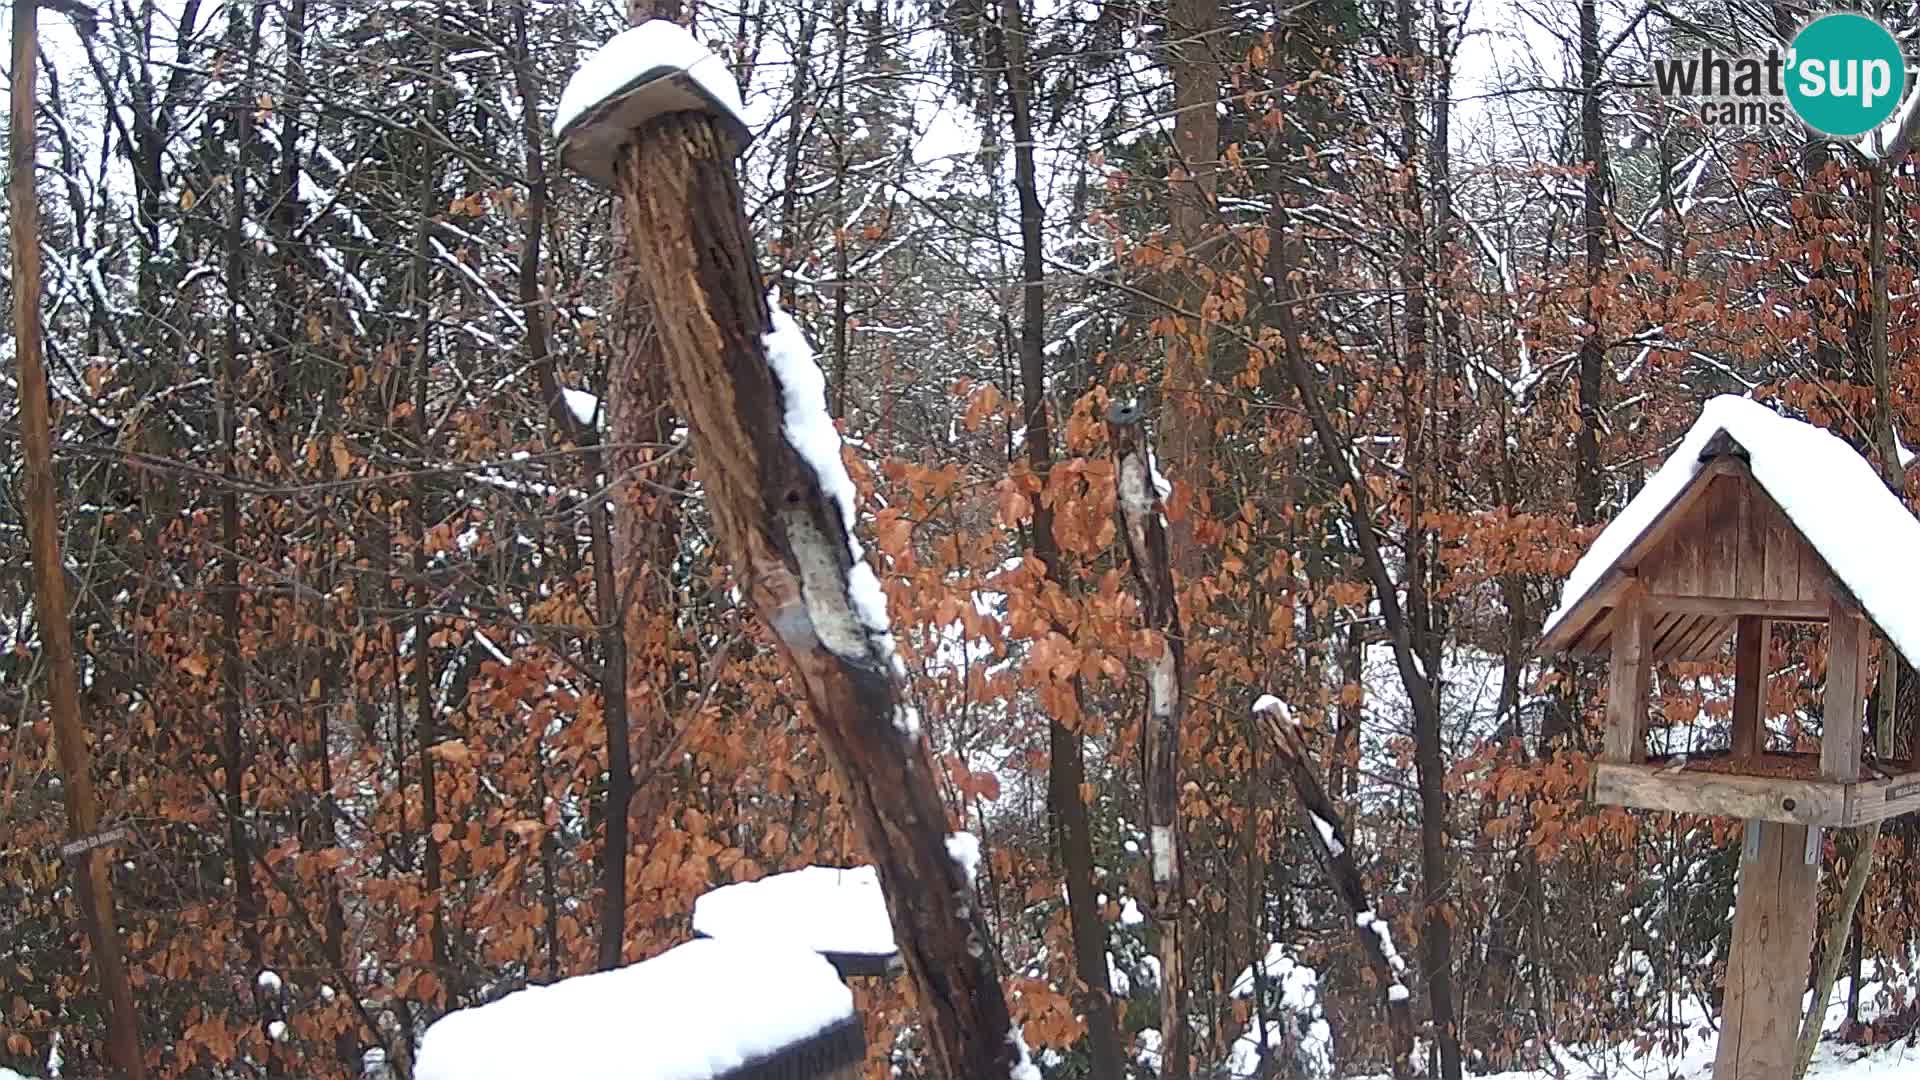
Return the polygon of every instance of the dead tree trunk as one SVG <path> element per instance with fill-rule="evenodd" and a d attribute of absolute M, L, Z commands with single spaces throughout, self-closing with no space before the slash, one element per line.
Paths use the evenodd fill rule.
<path fill-rule="evenodd" d="M 1325 787 L 1298 729 L 1277 698 L 1263 697 L 1253 706 L 1278 754 L 1302 810 L 1310 817 L 1310 838 L 1324 872 L 1352 919 L 1353 933 L 1379 985 L 1389 1025 L 1392 1075 L 1398 1079 L 1413 1075 L 1414 1025 L 1409 992 L 1402 980 L 1406 967 L 1371 900 L 1351 851 L 1351 835 L 1339 810 Z"/>
<path fill-rule="evenodd" d="M 1180 734 L 1184 703 L 1184 638 L 1174 585 L 1170 540 L 1162 502 L 1167 484 L 1155 467 L 1139 412 L 1133 405 L 1118 405 L 1109 411 L 1109 438 L 1115 461 L 1117 503 L 1144 626 L 1158 640 L 1160 655 L 1148 659 L 1149 703 L 1144 725 L 1145 782 L 1153 895 L 1151 904 L 1159 934 L 1162 1077 L 1188 1076 L 1191 1047 L 1188 1039 L 1182 934 L 1185 895 L 1179 805 Z"/>
<path fill-rule="evenodd" d="M 823 382 L 792 321 L 769 308 L 727 142 L 705 114 L 673 113 L 645 123 L 621 152 L 616 186 L 636 275 L 650 297 L 675 404 L 689 426 L 715 532 L 757 612 L 765 620 L 811 711 L 827 756 L 842 783 L 861 838 L 879 871 L 898 945 L 914 986 L 938 1071 L 952 1077 L 1035 1075 L 1008 1012 L 971 886 L 974 846 L 949 834 L 931 754 L 905 695 L 904 666 L 896 659 L 879 589 L 852 534 L 853 496 L 825 404 Z"/>
<path fill-rule="evenodd" d="M 51 444 L 50 394 L 42 354 L 40 221 L 35 179 L 35 70 L 37 62 L 37 4 L 32 0 L 17 0 L 13 7 L 9 153 L 10 257 L 13 270 L 13 306 L 21 436 L 25 458 L 26 511 L 35 589 L 35 613 L 46 661 L 49 708 L 66 807 L 69 837 L 76 842 L 94 836 L 99 814 L 92 780 L 90 754 L 80 713 L 79 684 L 59 538 Z M 132 997 L 116 923 L 107 846 L 98 844 L 74 856 L 74 884 L 107 1014 L 109 1055 L 117 1070 L 129 1080 L 143 1080 L 147 1076 Z"/>

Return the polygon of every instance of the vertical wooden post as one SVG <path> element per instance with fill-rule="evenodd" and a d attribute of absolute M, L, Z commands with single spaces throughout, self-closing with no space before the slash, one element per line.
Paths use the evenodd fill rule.
<path fill-rule="evenodd" d="M 1735 652 L 1736 668 L 1731 749 L 1734 758 L 1751 760 L 1765 749 L 1764 712 L 1770 637 L 1770 621 L 1760 617 L 1743 615 L 1738 618 Z"/>
<path fill-rule="evenodd" d="M 1637 763 L 1645 760 L 1645 731 L 1650 662 L 1647 639 L 1647 609 L 1644 586 L 1636 577 L 1627 581 L 1614 610 L 1608 705 L 1603 760 L 1610 763 Z"/>
<path fill-rule="evenodd" d="M 1798 1055 L 1801 998 L 1808 979 L 1816 916 L 1819 871 L 1816 834 L 1807 827 L 1749 820 L 1745 827 L 1761 836 L 1754 855 L 1743 860 L 1728 966 L 1720 1042 L 1715 1061 L 1714 1080 L 1755 1080 L 1792 1076 Z M 1851 781 L 1860 776 L 1865 663 L 1870 640 L 1867 622 L 1847 600 L 1831 598 L 1828 624 L 1830 641 L 1821 748 L 1821 772 L 1824 778 Z M 1746 677 L 1749 667 L 1764 669 L 1765 647 L 1748 644 L 1749 618 L 1741 618 L 1736 657 L 1735 751 L 1742 749 L 1742 717 L 1752 690 Z M 1753 734 L 1757 751 L 1757 701 Z"/>
<path fill-rule="evenodd" d="M 1793 1074 L 1802 995 L 1807 984 L 1815 919 L 1819 863 L 1806 860 L 1807 826 L 1748 820 L 1745 829 L 1760 832 L 1757 854 L 1743 859 L 1725 985 L 1721 1029 L 1713 1080 L 1781 1080 Z"/>
<path fill-rule="evenodd" d="M 1858 779 L 1862 752 L 1864 680 L 1871 646 L 1867 621 L 1847 601 L 1835 596 L 1830 601 L 1829 628 L 1829 657 L 1824 699 L 1821 745 L 1821 773 L 1826 778 L 1851 781 Z"/>

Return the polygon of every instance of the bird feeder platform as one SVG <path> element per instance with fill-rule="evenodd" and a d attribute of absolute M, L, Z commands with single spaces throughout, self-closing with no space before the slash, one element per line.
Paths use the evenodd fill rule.
<path fill-rule="evenodd" d="M 1820 755 L 1767 753 L 1744 759 L 1723 751 L 1708 755 L 1671 755 L 1634 763 L 1600 762 L 1594 766 L 1591 797 L 1597 803 L 1649 810 L 1721 816 L 1811 826 L 1850 827 L 1885 820 L 1920 808 L 1920 773 L 1909 762 L 1891 763 L 1849 782 L 1822 777 Z"/>

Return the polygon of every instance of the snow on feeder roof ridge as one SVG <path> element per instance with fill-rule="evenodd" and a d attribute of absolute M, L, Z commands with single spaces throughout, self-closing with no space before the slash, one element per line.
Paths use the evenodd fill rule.
<path fill-rule="evenodd" d="M 697 935 L 739 942 L 774 936 L 791 945 L 809 948 L 824 955 L 844 974 L 883 974 L 898 951 L 875 867 L 869 866 L 846 868 L 811 866 L 754 880 L 726 885 L 699 896 L 694 903 L 693 928 Z"/>
<path fill-rule="evenodd" d="M 727 65 L 698 41 L 689 30 L 668 20 L 655 19 L 627 29 L 602 45 L 578 67 L 562 94 L 553 120 L 563 164 L 602 185 L 611 188 L 619 153 L 637 128 L 658 116 L 687 110 L 713 116 L 734 154 L 740 152 L 752 139 L 738 88 Z"/>
<path fill-rule="evenodd" d="M 421 1042 L 414 1080 L 520 1080 L 541 1075 L 573 1080 L 712 1080 L 754 1074 L 789 1054 L 859 1060 L 862 1035 L 850 991 L 825 959 L 811 950 L 763 939 L 748 941 L 696 939 L 638 964 L 516 991 L 490 1003 L 449 1013 L 431 1026 Z"/>
<path fill-rule="evenodd" d="M 1783 416 L 1767 406 L 1740 396 L 1720 395 L 1707 402 L 1695 424 L 1645 486 L 1601 532 L 1567 578 L 1559 605 L 1543 624 L 1542 639 L 1549 637 L 1595 592 L 1610 571 L 1706 467 L 1700 456 L 1717 435 L 1724 433 L 1745 453 L 1753 480 L 1769 495 L 1865 612 L 1909 662 L 1920 666 L 1920 531 L 1920 524 L 1857 451 L 1823 428 Z"/>

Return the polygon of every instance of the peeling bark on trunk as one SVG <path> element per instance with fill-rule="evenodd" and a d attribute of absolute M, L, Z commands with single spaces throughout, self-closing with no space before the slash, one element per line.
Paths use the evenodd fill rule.
<path fill-rule="evenodd" d="M 952 1078 L 1008 1076 L 1026 1057 L 1013 1030 L 969 876 L 948 851 L 948 811 L 939 801 L 935 765 L 905 697 L 904 676 L 881 635 L 844 633 L 835 616 L 851 616 L 848 587 L 852 572 L 848 524 L 784 429 L 784 388 L 771 367 L 764 336 L 772 322 L 730 155 L 712 119 L 679 112 L 648 122 L 623 153 L 616 186 L 638 279 L 650 295 L 675 403 L 689 425 L 715 531 L 756 610 L 768 625 L 816 724 L 825 753 L 842 783 L 861 839 L 879 871 L 898 946 L 914 986 L 937 1069 Z"/>
<path fill-rule="evenodd" d="M 1329 833 L 1312 824 L 1307 831 L 1328 880 L 1351 916 L 1353 933 L 1377 981 L 1391 1036 L 1391 1065 L 1394 1078 L 1413 1076 L 1414 1024 L 1409 996 L 1403 992 L 1404 961 L 1386 951 L 1387 940 L 1372 929 L 1372 918 L 1360 923 L 1368 915 L 1379 918 L 1352 853 L 1352 838 L 1343 816 L 1324 786 L 1298 730 L 1276 707 L 1256 711 L 1277 751 L 1303 812 L 1329 825 Z M 1392 993 L 1397 986 L 1403 993 Z"/>
<path fill-rule="evenodd" d="M 1170 539 L 1163 510 L 1161 485 L 1139 414 L 1132 405 L 1121 405 L 1109 410 L 1109 440 L 1115 463 L 1118 511 L 1145 630 L 1154 638 L 1159 653 L 1148 657 L 1148 708 L 1144 723 L 1145 785 L 1152 884 L 1152 908 L 1159 933 L 1162 1077 L 1183 1077 L 1189 1074 L 1191 1046 L 1187 1022 L 1183 933 L 1185 892 L 1179 795 L 1180 742 L 1185 690 L 1184 636 L 1175 595 Z"/>

